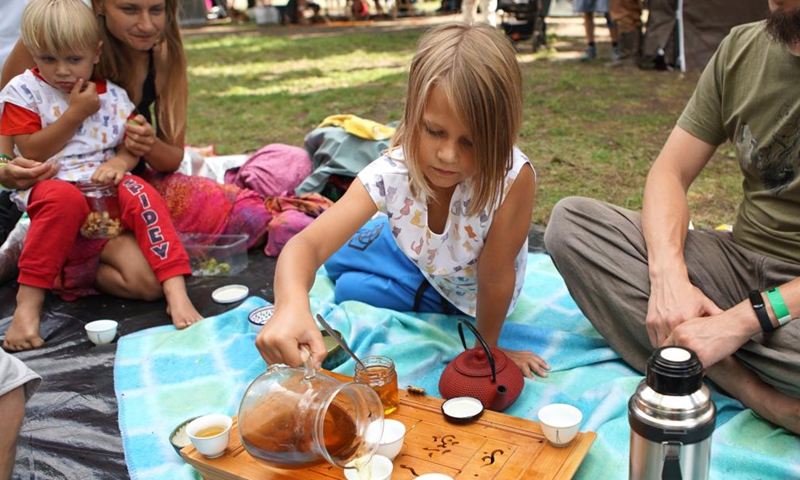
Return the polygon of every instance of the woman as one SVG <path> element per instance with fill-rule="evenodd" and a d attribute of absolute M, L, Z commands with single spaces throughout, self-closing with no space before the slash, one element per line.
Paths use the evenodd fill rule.
<path fill-rule="evenodd" d="M 221 234 L 230 233 L 249 233 L 251 247 L 263 240 L 270 216 L 258 194 L 229 185 L 220 185 L 209 179 L 172 174 L 182 162 L 187 113 L 188 86 L 186 72 L 186 60 L 181 41 L 178 20 L 178 0 L 91 0 L 103 37 L 103 51 L 96 71 L 97 77 L 110 79 L 125 88 L 139 113 L 127 127 L 125 146 L 143 159 L 135 172 L 150 182 L 165 199 L 176 228 L 180 232 Z M 94 283 L 108 293 L 126 298 L 152 298 L 160 288 L 131 235 L 122 235 L 103 245 L 95 276 L 83 271 L 77 273 L 80 278 L 94 278 Z M 16 159 L 0 170 L 0 183 L 9 188 L 25 188 L 54 174 L 49 168 L 23 159 Z M 36 65 L 28 52 L 19 41 L 3 67 L 3 85 L 15 75 Z M 69 289 L 80 296 L 91 285 L 70 284 Z M 81 252 L 81 260 L 86 259 L 86 252 Z"/>

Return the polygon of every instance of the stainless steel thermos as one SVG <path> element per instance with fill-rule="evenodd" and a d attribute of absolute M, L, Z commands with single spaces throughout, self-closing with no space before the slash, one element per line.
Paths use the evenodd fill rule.
<path fill-rule="evenodd" d="M 708 389 L 703 383 L 703 367 L 695 353 L 688 349 L 680 347 L 663 347 L 656 350 L 648 360 L 646 378 L 640 383 L 628 404 L 628 418 L 631 429 L 630 444 L 629 480 L 704 480 L 708 478 L 711 448 L 711 437 L 716 423 L 716 410 Z"/>

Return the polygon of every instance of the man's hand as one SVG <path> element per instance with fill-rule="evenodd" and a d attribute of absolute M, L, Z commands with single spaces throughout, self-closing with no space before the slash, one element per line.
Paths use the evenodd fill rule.
<path fill-rule="evenodd" d="M 126 134 L 124 142 L 125 147 L 133 154 L 138 157 L 142 157 L 149 153 L 156 140 L 155 133 L 153 127 L 146 121 L 145 117 L 139 114 L 126 124 Z"/>
<path fill-rule="evenodd" d="M 733 312 L 729 310 L 712 316 L 693 318 L 676 327 L 670 336 L 664 341 L 664 345 L 676 345 L 688 348 L 696 353 L 704 368 L 708 368 L 726 357 L 730 356 L 749 340 L 750 334 L 745 327 L 744 322 L 740 321 Z"/>
<path fill-rule="evenodd" d="M 40 162 L 21 157 L 17 157 L 0 169 L 0 184 L 7 188 L 12 189 L 24 190 L 31 187 L 41 180 L 52 178 L 59 170 L 58 164 L 54 162 Z"/>
<path fill-rule="evenodd" d="M 721 314 L 723 311 L 699 289 L 687 281 L 672 281 L 668 280 L 651 285 L 651 292 L 646 319 L 646 328 L 652 346 L 656 348 L 663 345 L 666 340 L 678 326 L 692 318 Z"/>
<path fill-rule="evenodd" d="M 74 85 L 70 94 L 70 104 L 68 110 L 73 111 L 81 119 L 85 119 L 100 110 L 101 104 L 97 90 L 96 83 L 79 79 Z"/>

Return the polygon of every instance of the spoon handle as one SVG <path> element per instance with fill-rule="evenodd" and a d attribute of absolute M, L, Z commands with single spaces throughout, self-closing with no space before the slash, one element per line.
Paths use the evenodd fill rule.
<path fill-rule="evenodd" d="M 357 362 L 362 369 L 366 370 L 366 366 L 360 360 L 349 347 L 346 343 L 328 323 L 324 319 L 320 314 L 316 314 L 316 319 L 325 330 L 343 349 L 347 354 Z"/>

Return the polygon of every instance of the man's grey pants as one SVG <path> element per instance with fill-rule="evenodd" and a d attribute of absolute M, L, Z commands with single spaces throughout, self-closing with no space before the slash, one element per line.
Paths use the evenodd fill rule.
<path fill-rule="evenodd" d="M 650 287 L 646 249 L 642 231 L 640 214 L 588 198 L 570 197 L 562 200 L 554 207 L 545 235 L 545 245 L 575 301 L 594 326 L 617 352 L 632 366 L 643 373 L 646 368 L 646 362 L 653 350 L 645 326 Z M 690 281 L 721 308 L 726 310 L 746 299 L 750 290 L 764 291 L 800 276 L 800 266 L 755 253 L 735 244 L 730 233 L 712 230 L 693 230 L 688 232 L 684 253 Z M 757 334 L 736 352 L 736 357 L 769 384 L 794 397 L 800 397 L 800 320 L 795 320 L 769 334 Z"/>

